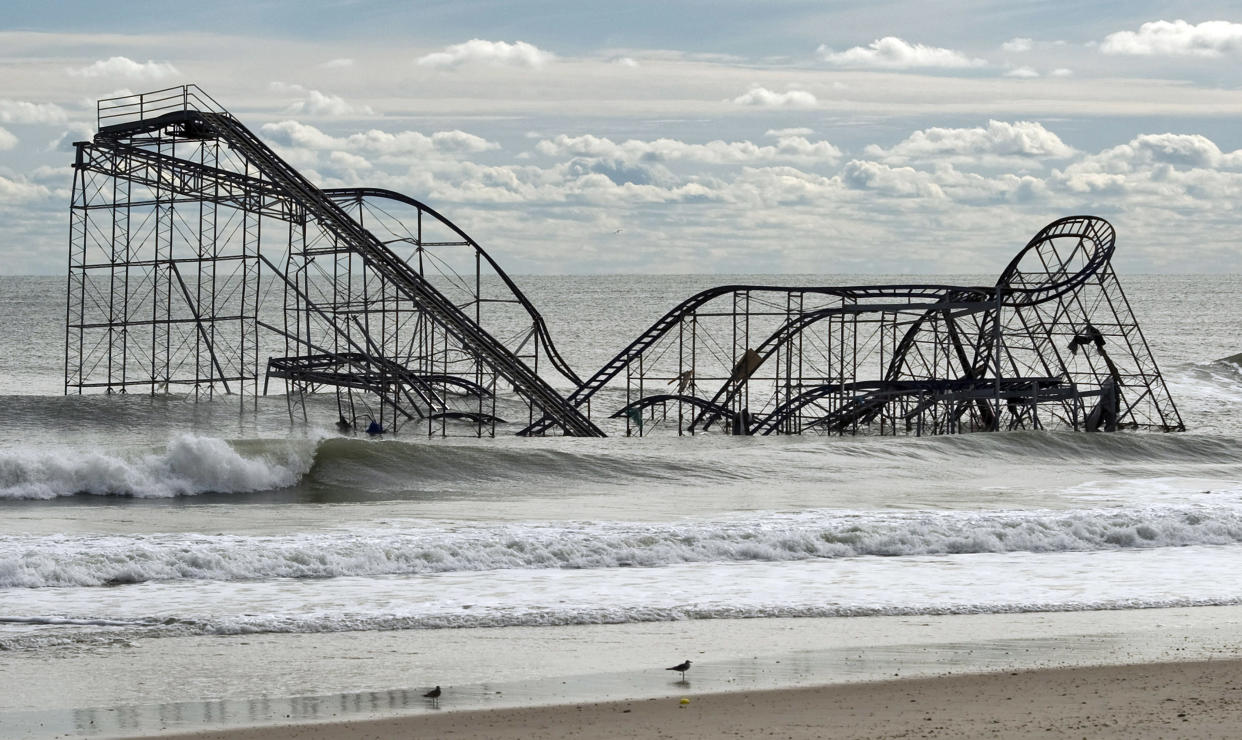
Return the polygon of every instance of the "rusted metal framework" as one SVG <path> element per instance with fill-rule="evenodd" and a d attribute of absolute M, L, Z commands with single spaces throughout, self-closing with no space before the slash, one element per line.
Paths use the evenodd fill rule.
<path fill-rule="evenodd" d="M 491 256 L 449 220 L 413 198 L 382 189 L 319 190 L 194 85 L 100 101 L 98 134 L 76 145 L 66 323 L 66 392 L 234 394 L 244 403 L 283 385 L 291 416 L 307 417 L 307 396 L 332 393 L 342 427 L 435 434 L 637 434 L 934 434 L 1036 428 L 1181 430 L 1183 426 L 1110 263 L 1116 237 L 1107 221 L 1087 216 L 1060 219 L 1040 231 L 990 286 L 911 285 L 831 286 L 725 285 L 699 293 L 671 309 L 585 382 L 563 361 L 539 312 Z M 567 397 L 554 390 L 548 378 L 574 389 Z"/>

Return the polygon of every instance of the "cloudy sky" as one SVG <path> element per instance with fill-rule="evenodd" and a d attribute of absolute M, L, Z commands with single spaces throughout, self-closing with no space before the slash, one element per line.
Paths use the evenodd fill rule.
<path fill-rule="evenodd" d="M 1242 13 L 1235 2 L 884 1 L 796 2 L 684 1 L 583 2 L 260 0 L 178 3 L 9 2 L 0 21 L 0 274 L 61 274 L 66 263 L 72 144 L 94 132 L 95 99 L 195 82 L 322 186 L 370 185 L 403 191 L 445 213 L 515 273 L 996 273 L 1041 225 L 1060 216 L 1087 213 L 1107 217 L 1118 230 L 1117 267 L 1124 272 L 1241 272 L 1242 126 Z"/>

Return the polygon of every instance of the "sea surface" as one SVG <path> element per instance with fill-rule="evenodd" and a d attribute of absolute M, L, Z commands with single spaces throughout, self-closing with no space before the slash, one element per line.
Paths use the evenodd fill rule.
<path fill-rule="evenodd" d="M 0 656 L 55 660 L 87 653 L 101 660 L 129 645 L 234 636 L 584 625 L 774 617 L 793 618 L 1085 611 L 1242 604 L 1242 367 L 1219 359 L 1242 352 L 1242 278 L 1235 276 L 1120 276 L 1188 431 L 1179 434 L 1023 432 L 920 438 L 736 437 L 428 439 L 413 433 L 378 440 L 337 434 L 330 400 L 311 405 L 311 422 L 292 421 L 284 396 L 198 401 L 179 395 L 63 396 L 64 279 L 0 277 Z M 564 356 L 585 378 L 672 305 L 703 287 L 748 277 L 524 277 L 517 280 L 544 315 Z M 799 276 L 761 280 L 802 284 L 866 284 L 895 277 Z M 987 277 L 937 276 L 919 282 L 978 284 Z"/>

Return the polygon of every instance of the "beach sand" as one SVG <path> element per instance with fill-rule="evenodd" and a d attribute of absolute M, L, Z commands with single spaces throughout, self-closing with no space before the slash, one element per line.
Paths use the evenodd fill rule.
<path fill-rule="evenodd" d="M 693 695 L 658 699 L 475 711 L 460 711 L 363 721 L 210 731 L 176 736 L 190 740 L 338 740 L 398 738 L 681 738 L 790 738 L 1021 737 L 1236 738 L 1242 731 L 1242 660 L 1059 669 L 949 676 L 766 691 Z"/>
<path fill-rule="evenodd" d="M 150 639 L 86 649 L 67 648 L 52 659 L 14 651 L 0 665 L 0 737 L 36 740 L 70 737 L 321 738 L 556 737 L 779 737 L 1019 736 L 1238 737 L 1242 732 L 1242 606 L 1139 610 L 813 619 L 700 620 L 610 625 L 219 636 Z M 695 662 L 685 679 L 664 669 L 687 658 Z M 434 706 L 423 694 L 434 684 L 444 685 L 444 695 Z"/>

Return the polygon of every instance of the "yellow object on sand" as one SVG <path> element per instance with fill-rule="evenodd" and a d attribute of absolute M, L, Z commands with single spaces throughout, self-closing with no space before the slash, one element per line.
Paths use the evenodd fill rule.
<path fill-rule="evenodd" d="M 682 705 L 687 705 L 691 702 L 689 698 L 685 698 L 683 696 L 680 701 L 681 706 Z"/>

